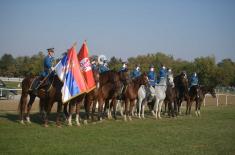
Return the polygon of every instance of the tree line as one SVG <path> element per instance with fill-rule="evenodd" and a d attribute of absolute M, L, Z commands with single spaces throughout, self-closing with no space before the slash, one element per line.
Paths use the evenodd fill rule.
<path fill-rule="evenodd" d="M 144 55 L 140 55 L 135 57 L 131 57 L 127 59 L 128 67 L 131 72 L 135 67 L 135 65 L 139 64 L 142 72 L 148 72 L 150 64 L 154 65 L 156 69 L 156 73 L 158 73 L 161 64 L 163 64 L 167 67 L 171 68 L 175 76 L 182 71 L 186 71 L 189 77 L 193 72 L 197 72 L 199 78 L 199 82 L 201 85 L 222 86 L 235 86 L 235 62 L 228 58 L 216 63 L 214 56 L 200 57 L 194 59 L 194 61 L 188 61 L 179 59 L 175 59 L 173 56 L 158 52 L 159 53 L 155 53 Z M 45 56 L 43 52 L 39 52 L 38 54 L 31 56 L 22 56 L 14 58 L 11 54 L 4 54 L 0 59 L 0 75 L 10 77 L 24 77 L 30 75 L 39 75 L 43 70 L 43 60 Z M 110 58 L 109 63 L 109 68 L 115 70 L 119 70 L 123 62 L 121 58 L 116 58 L 115 56 Z"/>

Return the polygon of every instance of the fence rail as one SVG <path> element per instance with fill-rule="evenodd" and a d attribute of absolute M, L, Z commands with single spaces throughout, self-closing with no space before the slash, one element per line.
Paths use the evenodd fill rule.
<path fill-rule="evenodd" d="M 4 77 L 0 77 L 1 80 L 4 81 L 17 82 L 22 82 L 23 78 L 14 78 Z"/>
<path fill-rule="evenodd" d="M 235 95 L 229 94 L 225 94 L 219 93 L 221 94 L 216 94 L 216 105 L 217 107 L 221 104 L 219 100 L 222 96 L 225 96 L 225 105 L 228 105 L 228 98 L 231 97 L 235 97 Z M 206 94 L 205 98 L 204 99 L 204 106 L 206 106 L 206 98 L 212 95 L 208 94 Z"/>

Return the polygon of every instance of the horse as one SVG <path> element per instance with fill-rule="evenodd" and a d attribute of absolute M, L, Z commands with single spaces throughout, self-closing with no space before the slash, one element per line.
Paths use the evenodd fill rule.
<path fill-rule="evenodd" d="M 166 93 L 166 97 L 164 101 L 165 105 L 165 113 L 166 111 L 166 107 L 168 107 L 168 116 L 175 117 L 176 115 L 177 104 L 177 100 L 176 99 L 178 94 L 176 93 L 178 93 L 175 86 L 174 81 L 174 79 L 173 74 L 168 74 L 167 86 Z"/>
<path fill-rule="evenodd" d="M 163 79 L 161 79 L 158 85 L 157 83 L 155 86 L 155 99 L 156 97 L 154 105 L 154 111 L 152 111 L 153 115 L 155 115 L 156 119 L 159 119 L 157 118 L 161 119 L 161 111 L 162 105 L 165 99 L 166 95 L 167 83 L 167 79 L 165 78 Z M 155 114 L 154 112 L 155 110 Z"/>
<path fill-rule="evenodd" d="M 209 93 L 213 96 L 212 97 L 216 98 L 216 95 L 214 87 L 210 86 L 204 86 L 194 85 L 196 86 L 192 86 L 189 91 L 190 101 L 190 103 L 188 107 L 189 108 L 188 110 L 190 115 L 192 102 L 196 102 L 195 112 L 196 116 L 200 116 L 200 111 L 201 105 L 204 100 L 206 94 Z"/>
<path fill-rule="evenodd" d="M 112 70 L 100 74 L 100 75 L 99 81 L 100 79 L 100 87 L 98 88 L 98 92 L 97 96 L 98 100 L 98 120 L 101 121 L 104 115 L 103 108 L 104 102 L 106 105 L 110 102 L 108 101 L 111 100 L 111 104 L 113 107 L 114 115 L 114 119 L 118 119 L 116 117 L 116 102 L 117 98 L 121 93 L 122 84 L 119 73 L 114 71 L 110 71 Z"/>
<path fill-rule="evenodd" d="M 187 103 L 187 107 L 189 106 L 190 98 L 189 99 L 188 85 L 188 81 L 187 76 L 185 72 L 180 72 L 182 73 L 175 77 L 174 78 L 174 82 L 176 89 L 178 93 L 177 94 L 177 115 L 181 114 L 181 109 L 180 111 L 182 101 L 186 101 Z M 187 116 L 188 112 L 186 109 L 186 114 Z"/>
<path fill-rule="evenodd" d="M 138 91 L 138 95 L 137 106 L 137 114 L 139 118 L 145 118 L 144 115 L 145 107 L 146 103 L 148 103 L 149 102 L 147 96 L 146 90 L 146 86 L 145 85 L 141 85 Z M 149 95 L 151 95 L 153 99 L 151 100 L 154 100 L 155 95 L 155 91 L 154 87 L 150 86 L 149 87 L 151 94 Z"/>
<path fill-rule="evenodd" d="M 146 73 L 144 73 L 142 74 L 138 77 L 130 81 L 129 82 L 127 85 L 125 90 L 123 94 L 125 103 L 125 108 L 124 121 L 127 121 L 126 115 L 128 115 L 130 121 L 131 119 L 132 121 L 131 115 L 136 98 L 137 100 L 138 95 L 138 91 L 141 85 L 146 85 L 148 82 L 148 78 Z M 128 109 L 128 104 L 129 106 L 129 112 Z M 129 104 L 130 102 L 130 106 Z"/>
<path fill-rule="evenodd" d="M 84 103 L 85 111 L 85 115 L 84 124 L 87 124 L 87 119 L 89 118 L 90 108 L 91 104 L 93 104 L 93 108 L 94 110 L 96 105 L 97 99 L 97 90 L 99 86 L 99 73 L 97 69 L 94 69 L 92 70 L 94 79 L 96 84 L 96 88 L 95 88 L 89 92 L 88 93 L 84 93 L 76 97 L 69 101 L 70 102 L 65 103 L 64 108 L 64 112 L 68 119 L 68 125 L 71 126 L 72 126 L 72 117 L 74 110 L 75 106 L 76 108 L 75 110 L 76 116 L 75 118 L 76 124 L 79 128 L 80 124 L 79 120 L 80 118 L 80 109 L 82 104 Z M 67 106 L 69 103 L 69 114 L 67 111 Z M 93 119 L 93 114 L 92 117 Z"/>
<path fill-rule="evenodd" d="M 26 104 L 27 106 L 26 122 L 31 123 L 30 118 L 30 111 L 36 97 L 40 97 L 40 104 L 39 102 L 40 108 L 40 113 L 42 114 L 45 128 L 46 127 L 48 127 L 48 116 L 51 111 L 54 102 L 58 102 L 57 109 L 57 113 L 56 122 L 57 126 L 60 126 L 60 113 L 62 109 L 62 104 L 61 95 L 62 97 L 61 91 L 60 91 L 63 85 L 63 84 L 56 75 L 52 74 L 54 75 L 48 77 L 48 81 L 49 80 L 51 84 L 50 85 L 46 84 L 45 80 L 38 89 L 38 92 L 36 96 L 30 89 L 33 82 L 39 78 L 38 76 L 36 77 L 29 76 L 23 79 L 22 84 L 22 91 L 20 100 L 18 108 L 20 113 L 20 121 L 23 125 L 24 123 L 24 117 L 26 108 Z M 29 102 L 27 103 L 27 98 L 29 94 Z"/>

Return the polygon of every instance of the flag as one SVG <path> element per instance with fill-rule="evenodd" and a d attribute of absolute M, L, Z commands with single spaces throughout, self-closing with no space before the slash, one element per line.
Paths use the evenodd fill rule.
<path fill-rule="evenodd" d="M 81 71 L 80 70 L 80 66 L 78 62 L 76 50 L 74 46 L 69 50 L 69 51 L 56 66 L 55 69 L 56 72 L 58 76 L 64 83 L 61 91 L 62 93 L 62 101 L 63 103 L 67 102 L 77 96 L 87 91 L 87 88 L 84 77 L 83 76 Z"/>
<path fill-rule="evenodd" d="M 84 42 L 78 54 L 78 58 L 81 68 L 83 75 L 87 85 L 88 92 L 94 89 L 96 86 L 93 74 L 91 65 L 89 57 L 88 46 L 87 48 L 86 42 Z"/>

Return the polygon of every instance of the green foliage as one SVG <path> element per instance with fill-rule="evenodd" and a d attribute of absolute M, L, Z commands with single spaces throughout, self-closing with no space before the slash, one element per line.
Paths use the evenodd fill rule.
<path fill-rule="evenodd" d="M 189 77 L 193 72 L 197 72 L 199 76 L 199 83 L 201 84 L 215 86 L 215 85 L 224 86 L 235 86 L 235 63 L 230 59 L 225 59 L 220 62 L 217 65 L 213 56 L 203 57 L 196 58 L 193 62 L 191 62 L 179 59 L 174 59 L 174 57 L 170 55 L 167 55 L 161 52 L 156 53 L 152 53 L 145 55 L 140 55 L 133 57 L 128 58 L 128 67 L 131 72 L 137 64 L 139 64 L 142 72 L 149 72 L 149 67 L 152 63 L 155 67 L 155 70 L 158 74 L 161 64 L 163 64 L 167 67 L 172 69 L 173 73 L 176 75 L 182 71 L 186 71 Z M 4 54 L 0 59 L 0 76 L 10 76 L 21 77 L 30 74 L 38 75 L 43 69 L 43 60 L 44 56 L 43 52 L 39 52 L 38 54 L 31 57 L 26 56 L 22 57 L 13 58 L 11 54 Z M 123 62 L 121 58 L 112 57 L 109 61 L 109 68 L 117 71 L 121 68 L 122 62 Z M 92 55 L 93 59 L 97 59 L 97 56 L 93 56 Z"/>
<path fill-rule="evenodd" d="M 218 154 L 234 154 L 235 138 L 235 106 L 233 105 L 220 107 L 209 106 L 202 109 L 202 117 L 197 117 L 181 116 L 175 119 L 165 118 L 158 120 L 153 119 L 153 116 L 145 115 L 149 118 L 142 120 L 134 118 L 132 122 L 125 122 L 118 117 L 118 121 L 110 120 L 106 120 L 102 123 L 83 125 L 79 128 L 75 126 L 69 127 L 64 125 L 60 128 L 55 127 L 55 122 L 51 122 L 49 128 L 45 128 L 41 126 L 40 115 L 38 114 L 33 115 L 32 119 L 33 123 L 29 125 L 22 125 L 17 122 L 19 116 L 15 113 L 0 113 L 0 146 L 1 154 L 85 154 L 157 154 L 209 154 L 213 155 Z"/>

